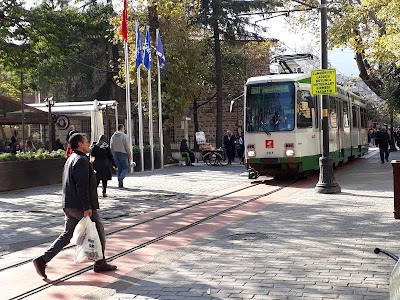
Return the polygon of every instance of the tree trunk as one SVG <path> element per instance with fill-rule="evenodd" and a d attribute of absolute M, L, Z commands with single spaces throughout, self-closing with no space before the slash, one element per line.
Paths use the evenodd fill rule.
<path fill-rule="evenodd" d="M 170 131 L 170 125 L 164 125 L 163 132 L 164 153 L 164 161 L 169 161 L 171 158 L 172 160 L 171 144 Z"/>
<path fill-rule="evenodd" d="M 216 147 L 222 147 L 222 130 L 223 118 L 222 85 L 222 61 L 221 48 L 219 34 L 220 33 L 219 29 L 218 18 L 217 19 L 218 14 L 218 10 L 217 3 L 213 2 L 213 25 L 215 61 L 215 75 L 217 95 L 216 104 Z"/>
<path fill-rule="evenodd" d="M 362 53 L 356 53 L 356 57 L 355 58 L 357 65 L 358 68 L 360 72 L 359 76 L 364 82 L 376 95 L 380 96 L 381 94 L 381 88 L 382 82 L 379 80 L 375 78 L 371 78 L 368 72 L 369 66 L 367 62 L 363 59 L 363 57 Z"/>
<path fill-rule="evenodd" d="M 194 127 L 194 131 L 195 133 L 199 131 L 198 113 L 198 108 L 199 108 L 197 104 L 197 99 L 198 98 L 194 97 L 193 104 L 193 111 Z M 199 146 L 196 139 L 196 136 L 194 136 L 194 150 L 197 151 L 199 150 Z"/>

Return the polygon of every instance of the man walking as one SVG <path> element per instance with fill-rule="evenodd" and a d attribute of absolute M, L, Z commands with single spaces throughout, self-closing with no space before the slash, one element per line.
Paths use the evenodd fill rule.
<path fill-rule="evenodd" d="M 124 133 L 125 129 L 124 125 L 120 124 L 117 131 L 112 135 L 110 142 L 110 148 L 113 153 L 115 162 L 117 166 L 118 170 L 117 174 L 118 180 L 118 187 L 123 188 L 123 181 L 129 169 L 129 161 L 132 160 L 132 155 L 129 144 L 128 140 L 128 136 Z"/>
<path fill-rule="evenodd" d="M 234 161 L 235 153 L 235 144 L 236 138 L 235 138 L 230 130 L 227 130 L 227 134 L 224 137 L 224 141 L 223 143 L 227 154 L 228 160 L 228 164 L 230 164 Z"/>
<path fill-rule="evenodd" d="M 82 218 L 89 216 L 96 225 L 103 251 L 103 258 L 94 263 L 94 272 L 112 271 L 118 268 L 107 263 L 104 257 L 105 245 L 105 234 L 103 225 L 98 212 L 99 207 L 96 178 L 88 157 L 90 145 L 88 140 L 85 134 L 76 133 L 71 136 L 69 141 L 73 152 L 67 160 L 64 167 L 62 186 L 63 192 L 62 199 L 65 218 L 65 226 L 64 231 L 53 243 L 43 255 L 33 260 L 34 265 L 38 274 L 45 279 L 47 278 L 45 271 L 46 265 L 71 241 L 75 227 Z"/>
<path fill-rule="evenodd" d="M 382 126 L 380 131 L 377 134 L 375 139 L 377 147 L 378 146 L 379 146 L 381 161 L 381 163 L 384 163 L 384 158 L 388 163 L 389 151 L 389 147 L 390 137 L 387 131 L 385 126 Z"/>

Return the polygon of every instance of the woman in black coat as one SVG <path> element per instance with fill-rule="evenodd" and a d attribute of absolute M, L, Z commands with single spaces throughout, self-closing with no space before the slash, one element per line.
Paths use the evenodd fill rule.
<path fill-rule="evenodd" d="M 96 172 L 97 186 L 101 183 L 99 182 L 102 181 L 102 187 L 103 197 L 107 197 L 106 188 L 107 190 L 107 181 L 112 179 L 112 167 L 116 167 L 113 156 L 108 143 L 107 139 L 105 135 L 101 135 L 97 143 L 93 147 L 91 151 L 91 155 L 94 159 L 93 167 Z"/>

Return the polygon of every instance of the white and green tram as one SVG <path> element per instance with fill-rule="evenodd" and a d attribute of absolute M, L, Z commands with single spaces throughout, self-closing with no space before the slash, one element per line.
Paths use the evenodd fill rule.
<path fill-rule="evenodd" d="M 319 169 L 319 159 L 322 154 L 322 137 L 320 112 L 321 104 L 317 97 L 311 96 L 311 76 L 306 74 L 296 74 L 266 75 L 262 76 L 249 78 L 245 86 L 245 116 L 244 134 L 245 138 L 245 156 L 249 172 L 249 178 L 255 178 L 261 175 L 277 177 L 298 176 Z M 365 103 L 360 97 L 340 86 L 337 86 L 337 94 L 329 96 L 328 104 L 329 146 L 330 155 L 334 167 L 346 162 L 351 159 L 364 155 L 368 150 L 367 112 Z"/>

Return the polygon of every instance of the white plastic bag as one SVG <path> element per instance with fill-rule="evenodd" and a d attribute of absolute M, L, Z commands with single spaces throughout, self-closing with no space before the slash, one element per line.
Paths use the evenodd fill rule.
<path fill-rule="evenodd" d="M 103 255 L 102 248 L 98 232 L 95 223 L 90 220 L 90 218 L 87 218 L 86 230 L 86 234 L 81 245 L 77 245 L 75 253 L 74 262 L 77 263 L 82 263 L 92 261 L 96 261 L 102 259 Z"/>
<path fill-rule="evenodd" d="M 86 229 L 88 220 L 90 220 L 90 218 L 88 217 L 84 217 L 79 221 L 74 230 L 73 236 L 70 242 L 76 245 L 82 245 L 84 240 L 86 236 Z"/>

